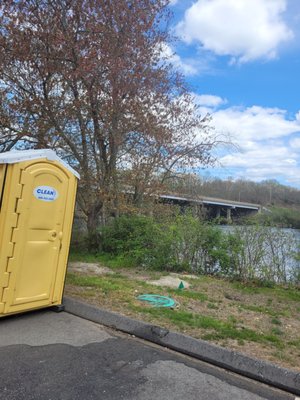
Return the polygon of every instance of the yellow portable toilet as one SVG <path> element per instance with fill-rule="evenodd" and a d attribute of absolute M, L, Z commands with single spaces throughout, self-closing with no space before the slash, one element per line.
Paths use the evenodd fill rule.
<path fill-rule="evenodd" d="M 0 154 L 0 317 L 29 310 L 57 305 L 61 305 L 69 248 L 77 185 L 78 173 L 65 163 L 51 150 L 28 150 L 24 151 L 12 151 Z"/>

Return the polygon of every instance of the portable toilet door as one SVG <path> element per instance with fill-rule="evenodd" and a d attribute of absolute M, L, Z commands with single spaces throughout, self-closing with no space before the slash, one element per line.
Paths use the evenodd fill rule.
<path fill-rule="evenodd" d="M 78 174 L 66 164 L 51 150 L 35 150 L 30 151 L 0 153 L 0 192 L 1 196 L 0 223 L 0 316 L 61 304 L 68 256 L 75 201 Z"/>

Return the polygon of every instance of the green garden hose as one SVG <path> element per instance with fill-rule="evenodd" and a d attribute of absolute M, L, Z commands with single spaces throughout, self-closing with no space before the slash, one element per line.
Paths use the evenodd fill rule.
<path fill-rule="evenodd" d="M 137 298 L 138 300 L 147 302 L 153 306 L 156 307 L 165 307 L 172 308 L 176 306 L 176 301 L 169 297 L 158 295 L 149 294 L 145 294 L 143 295 L 139 295 Z"/>

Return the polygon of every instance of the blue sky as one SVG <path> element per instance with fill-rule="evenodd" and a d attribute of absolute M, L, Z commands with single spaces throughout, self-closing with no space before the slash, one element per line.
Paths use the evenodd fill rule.
<path fill-rule="evenodd" d="M 218 133 L 230 136 L 232 141 L 237 145 L 238 150 L 224 150 L 219 153 L 219 161 L 222 166 L 208 171 L 213 176 L 243 178 L 258 181 L 266 179 L 276 179 L 282 183 L 300 188 L 300 19 L 300 0 L 172 0 L 170 6 L 173 13 L 172 28 L 178 39 L 171 48 L 167 47 L 165 51 L 171 53 L 174 65 L 185 74 L 188 83 L 203 114 L 209 113 L 213 116 L 212 124 Z"/>

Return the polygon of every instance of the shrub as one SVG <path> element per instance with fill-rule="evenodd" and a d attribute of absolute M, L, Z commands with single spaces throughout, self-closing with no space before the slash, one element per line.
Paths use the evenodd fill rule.
<path fill-rule="evenodd" d="M 294 235 L 290 232 L 285 231 L 281 229 L 255 225 L 253 226 L 243 226 L 235 227 L 233 232 L 229 237 L 228 251 L 231 268 L 227 271 L 231 276 L 240 280 L 247 281 L 259 280 L 266 285 L 277 283 L 285 283 L 288 281 L 296 281 L 297 270 L 299 274 L 299 261 L 294 251 L 298 248 L 298 243 Z"/>
<path fill-rule="evenodd" d="M 147 267 L 172 271 L 191 271 L 199 273 L 215 273 L 218 260 L 221 255 L 224 257 L 226 252 L 220 245 L 223 234 L 218 228 L 205 224 L 198 219 L 189 214 L 176 216 L 172 221 L 167 221 L 157 222 L 153 218 L 142 216 L 123 216 L 116 219 L 108 226 L 104 227 L 101 231 L 102 243 L 102 250 L 113 255 L 124 257 L 124 261 L 129 265 Z"/>
<path fill-rule="evenodd" d="M 299 282 L 300 276 L 300 258 L 298 250 L 298 243 L 292 234 L 281 229 L 267 227 L 258 225 L 246 226 L 238 226 L 225 232 L 216 226 L 206 223 L 188 213 L 184 215 L 178 215 L 171 219 L 162 219 L 158 221 L 151 217 L 137 215 L 133 216 L 122 216 L 115 219 L 107 226 L 103 227 L 97 234 L 101 239 L 101 250 L 118 258 L 126 266 L 136 266 L 177 272 L 182 271 L 189 271 L 200 274 L 215 274 L 247 282 L 259 282 L 263 285 L 268 286 L 276 283 Z"/>
<path fill-rule="evenodd" d="M 299 210 L 294 209 L 290 208 L 278 207 L 269 207 L 269 212 L 264 212 L 255 216 L 252 220 L 256 221 L 261 224 L 265 225 L 281 227 L 294 228 L 300 229 L 300 215 Z"/>
<path fill-rule="evenodd" d="M 125 263 L 131 266 L 137 266 L 163 268 L 167 262 L 169 253 L 168 242 L 165 237 L 164 232 L 160 225 L 155 222 L 153 218 L 144 216 L 127 216 L 125 215 L 113 220 L 111 224 L 102 228 L 101 232 L 102 242 L 102 250 L 113 255 L 123 257 Z"/>
<path fill-rule="evenodd" d="M 216 262 L 218 259 L 219 244 L 221 239 L 222 233 L 218 228 L 204 223 L 200 220 L 190 215 L 177 216 L 177 217 L 172 224 L 168 227 L 171 238 L 171 249 L 173 262 L 182 269 L 189 270 L 198 273 L 213 273 L 215 270 Z"/>

